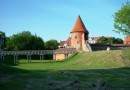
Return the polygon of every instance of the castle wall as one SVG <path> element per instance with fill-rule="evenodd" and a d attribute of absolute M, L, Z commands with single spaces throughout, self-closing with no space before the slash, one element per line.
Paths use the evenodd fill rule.
<path fill-rule="evenodd" d="M 107 50 L 108 46 L 110 49 L 111 50 L 120 50 L 128 48 L 130 48 L 130 43 L 129 45 L 121 44 L 90 44 L 90 45 L 92 49 L 92 51 L 103 50 Z"/>
<path fill-rule="evenodd" d="M 84 32 L 82 35 L 82 50 L 85 51 L 89 51 L 89 50 L 86 44 L 87 44 L 85 39 L 86 37 Z"/>
<path fill-rule="evenodd" d="M 71 33 L 71 46 L 72 48 L 76 48 L 76 50 L 82 50 L 82 36 L 83 32 L 73 32 L 75 33 Z"/>

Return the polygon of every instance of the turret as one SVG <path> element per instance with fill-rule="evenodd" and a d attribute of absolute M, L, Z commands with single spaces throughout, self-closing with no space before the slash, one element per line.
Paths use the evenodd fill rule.
<path fill-rule="evenodd" d="M 74 25 L 74 26 L 70 33 L 71 33 L 71 46 L 72 48 L 76 48 L 78 50 L 83 50 L 83 46 L 82 48 L 83 44 L 83 42 L 84 44 L 87 39 L 88 41 L 88 36 L 89 32 L 88 31 L 83 23 L 83 22 L 80 16 L 78 16 L 78 17 L 75 24 Z"/>

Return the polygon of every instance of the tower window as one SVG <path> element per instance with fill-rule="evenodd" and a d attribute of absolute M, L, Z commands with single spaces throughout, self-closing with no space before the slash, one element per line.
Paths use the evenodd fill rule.
<path fill-rule="evenodd" d="M 77 39 L 77 36 L 75 36 L 75 39 Z"/>

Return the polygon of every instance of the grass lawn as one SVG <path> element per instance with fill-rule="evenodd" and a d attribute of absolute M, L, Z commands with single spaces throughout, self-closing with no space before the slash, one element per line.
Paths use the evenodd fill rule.
<path fill-rule="evenodd" d="M 130 90 L 130 64 L 129 58 L 124 58 L 125 55 L 129 56 L 129 52 L 127 50 L 127 54 L 126 54 L 120 50 L 117 50 L 113 51 L 101 51 L 89 52 L 87 53 L 83 52 L 73 56 L 66 60 L 61 62 L 57 62 L 50 60 L 43 60 L 42 62 L 39 60 L 34 60 L 30 63 L 27 63 L 27 60 L 22 59 L 20 60 L 20 64 L 16 65 L 12 65 L 0 63 L 0 90 L 105 90 L 107 87 L 107 90 Z"/>

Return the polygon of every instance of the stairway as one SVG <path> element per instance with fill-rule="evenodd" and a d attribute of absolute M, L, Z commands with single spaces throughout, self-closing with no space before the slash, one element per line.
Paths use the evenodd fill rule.
<path fill-rule="evenodd" d="M 83 46 L 83 51 L 90 52 L 92 52 L 92 50 L 90 45 L 86 40 Z"/>

